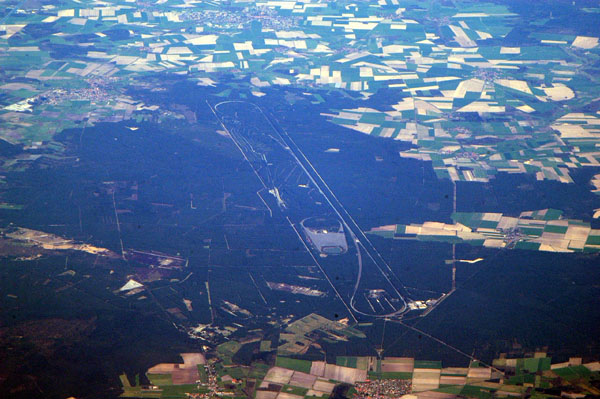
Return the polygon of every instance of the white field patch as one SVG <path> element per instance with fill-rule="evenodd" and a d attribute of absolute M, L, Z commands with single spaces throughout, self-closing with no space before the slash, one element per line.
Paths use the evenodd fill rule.
<path fill-rule="evenodd" d="M 200 364 L 205 364 L 206 362 L 204 355 L 201 353 L 182 353 L 180 354 L 183 359 L 185 368 L 186 367 L 194 367 Z"/>
<path fill-rule="evenodd" d="M 457 112 L 468 112 L 489 113 L 505 113 L 505 107 L 492 102 L 480 101 L 475 101 L 457 110 Z"/>
<path fill-rule="evenodd" d="M 491 378 L 492 371 L 491 368 L 479 367 L 475 367 L 473 368 L 469 368 L 467 377 L 470 378 L 486 380 Z"/>
<path fill-rule="evenodd" d="M 55 16 L 49 16 L 42 20 L 43 23 L 51 23 L 56 21 L 61 17 Z"/>
<path fill-rule="evenodd" d="M 217 35 L 200 35 L 195 37 L 191 37 L 185 41 L 185 43 L 193 45 L 215 45 L 217 41 L 218 37 Z"/>
<path fill-rule="evenodd" d="M 581 138 L 592 137 L 594 136 L 580 125 L 570 124 L 555 124 L 551 127 L 560 132 L 560 138 Z"/>
<path fill-rule="evenodd" d="M 556 120 L 551 126 L 555 130 L 559 131 L 562 138 L 596 138 L 600 137 L 600 119 L 594 115 L 579 113 L 570 113 Z M 592 163 L 596 164 L 598 163 L 594 162 Z"/>
<path fill-rule="evenodd" d="M 289 385 L 310 389 L 312 388 L 317 379 L 317 376 L 297 371 L 295 371 L 290 381 Z"/>
<path fill-rule="evenodd" d="M 130 279 L 127 283 L 120 288 L 119 291 L 123 292 L 125 291 L 129 291 L 134 289 L 143 287 L 144 286 L 140 283 L 132 279 Z"/>
<path fill-rule="evenodd" d="M 303 399 L 303 397 L 298 395 L 296 395 L 289 393 L 284 392 L 280 392 L 277 397 L 277 399 Z"/>
<path fill-rule="evenodd" d="M 417 392 L 430 390 L 439 388 L 439 384 L 441 372 L 441 370 L 437 369 L 425 369 L 415 368 L 413 374 L 413 378 L 412 382 L 413 392 Z"/>
<path fill-rule="evenodd" d="M 552 87 L 548 87 L 542 88 L 546 95 L 546 98 L 552 101 L 564 101 L 569 100 L 575 97 L 575 94 L 572 89 L 565 85 L 560 83 L 554 83 Z"/>
<path fill-rule="evenodd" d="M 362 133 L 367 134 L 371 134 L 374 129 L 375 128 L 379 126 L 370 124 L 363 123 L 358 123 L 355 125 L 342 125 L 344 126 Z"/>
<path fill-rule="evenodd" d="M 460 13 L 456 14 L 451 18 L 478 18 L 489 17 L 490 15 L 486 13 L 479 13 L 473 12 L 475 13 Z"/>
<path fill-rule="evenodd" d="M 281 384 L 288 384 L 294 372 L 295 371 L 279 367 L 272 367 L 268 372 L 264 379 L 266 381 Z"/>
<path fill-rule="evenodd" d="M 543 39 L 542 38 L 541 43 L 546 44 L 566 44 L 569 42 L 560 40 L 553 40 Z"/>
<path fill-rule="evenodd" d="M 474 92 L 481 93 L 483 89 L 484 85 L 484 81 L 477 79 L 471 79 L 460 82 L 454 93 L 453 98 L 464 98 L 467 92 Z"/>
<path fill-rule="evenodd" d="M 75 15 L 75 10 L 73 9 L 65 9 L 63 10 L 59 10 L 57 14 L 57 16 L 62 17 L 74 17 Z"/>
<path fill-rule="evenodd" d="M 176 47 L 171 47 L 167 52 L 167 54 L 190 54 L 194 53 L 187 47 L 183 46 L 180 46 Z"/>
<path fill-rule="evenodd" d="M 493 38 L 493 36 L 489 33 L 480 31 L 476 31 L 476 32 L 481 40 L 485 40 Z"/>
<path fill-rule="evenodd" d="M 354 384 L 358 381 L 363 381 L 367 379 L 367 374 L 366 370 L 362 370 L 330 364 L 326 364 L 324 373 L 323 377 L 330 380 L 340 381 L 352 384 Z"/>
<path fill-rule="evenodd" d="M 535 112 L 535 109 L 530 106 L 525 104 L 516 108 L 523 112 L 530 113 Z"/>
<path fill-rule="evenodd" d="M 32 106 L 31 101 L 33 101 L 33 98 L 29 98 L 20 101 L 16 103 L 4 107 L 4 109 L 9 111 L 24 112 L 31 112 L 32 110 L 33 104 Z"/>
<path fill-rule="evenodd" d="M 335 386 L 335 384 L 321 379 L 317 379 L 312 389 L 316 391 L 323 392 L 327 393 L 325 394 L 330 394 L 333 390 Z"/>
<path fill-rule="evenodd" d="M 68 21 L 71 24 L 82 26 L 86 24 L 87 20 L 88 19 L 82 18 L 73 18 Z"/>
<path fill-rule="evenodd" d="M 595 188 L 591 191 L 595 193 L 600 193 L 600 174 L 595 174 L 590 181 L 590 184 Z M 595 209 L 596 214 L 599 210 L 600 209 Z"/>
<path fill-rule="evenodd" d="M 454 38 L 457 43 L 462 47 L 476 47 L 476 43 L 468 37 L 464 30 L 463 31 L 462 27 L 451 25 L 449 27 L 453 32 L 455 36 Z"/>
<path fill-rule="evenodd" d="M 572 42 L 571 46 L 583 49 L 591 49 L 597 46 L 599 41 L 599 37 L 577 36 L 573 42 Z"/>
<path fill-rule="evenodd" d="M 9 91 L 25 89 L 24 90 L 36 91 L 35 87 L 29 84 L 23 83 L 8 83 L 1 86 L 0 85 L 0 89 Z"/>
<path fill-rule="evenodd" d="M 503 240 L 499 239 L 486 239 L 483 244 L 484 247 L 493 248 L 502 248 L 506 246 L 506 244 Z"/>

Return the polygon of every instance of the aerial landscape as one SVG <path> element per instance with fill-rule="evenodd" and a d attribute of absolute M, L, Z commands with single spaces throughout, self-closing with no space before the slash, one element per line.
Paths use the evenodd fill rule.
<path fill-rule="evenodd" d="M 600 397 L 600 3 L 596 0 L 372 0 L 366 1 L 293 0 L 5 0 L 0 11 L 0 398 L 165 398 L 332 399 L 575 398 Z"/>

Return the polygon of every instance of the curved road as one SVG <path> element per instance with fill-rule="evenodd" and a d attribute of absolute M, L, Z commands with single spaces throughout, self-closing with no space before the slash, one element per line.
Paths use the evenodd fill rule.
<path fill-rule="evenodd" d="M 213 107 L 207 102 L 209 106 L 223 127 L 227 131 L 234 142 L 252 168 L 264 187 L 270 189 L 254 168 L 244 152 L 235 136 L 225 125 L 222 119 L 217 113 L 219 107 L 226 104 L 237 103 L 252 106 L 259 112 L 270 125 L 275 135 L 268 135 L 284 148 L 283 149 L 289 153 L 321 194 L 338 217 L 350 236 L 357 252 L 358 273 L 350 299 L 350 303 L 346 304 L 333 285 L 316 258 L 313 258 L 344 304 L 358 314 L 363 316 L 381 318 L 398 318 L 410 310 L 407 304 L 405 289 L 395 274 L 338 199 L 302 151 L 284 129 L 276 127 L 271 120 L 259 106 L 250 101 L 222 101 Z M 394 291 L 396 295 L 402 302 L 402 307 L 394 312 L 385 314 L 369 313 L 358 310 L 355 305 L 363 270 L 363 258 L 361 248 L 366 256 L 375 266 Z M 392 278 L 399 282 L 394 285 Z M 300 234 L 299 238 L 303 240 Z"/>

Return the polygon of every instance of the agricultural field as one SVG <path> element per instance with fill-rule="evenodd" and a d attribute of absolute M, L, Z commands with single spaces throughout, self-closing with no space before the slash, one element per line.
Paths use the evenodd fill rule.
<path fill-rule="evenodd" d="M 277 350 L 279 354 L 287 355 L 298 354 L 304 354 L 311 346 L 315 340 L 312 337 L 317 333 L 325 342 L 347 342 L 351 339 L 361 338 L 365 337 L 364 333 L 357 329 L 347 325 L 347 320 L 333 321 L 326 318 L 316 313 L 312 313 L 289 324 L 280 335 L 281 342 Z"/>
<path fill-rule="evenodd" d="M 414 237 L 419 240 L 430 241 L 440 241 L 454 243 L 467 243 L 473 245 L 494 248 L 521 249 L 554 252 L 600 252 L 600 230 L 591 228 L 590 224 L 581 220 L 566 219 L 562 217 L 562 211 L 551 209 L 544 210 L 523 212 L 517 217 L 506 216 L 500 213 L 469 213 L 459 212 L 452 214 L 453 224 L 448 224 L 437 222 L 426 222 L 422 224 L 400 225 L 391 225 L 373 228 L 368 232 L 388 238 L 395 238 Z"/>
<path fill-rule="evenodd" d="M 586 166 L 597 166 L 598 111 L 580 111 L 582 106 L 598 98 L 600 87 L 591 65 L 598 60 L 600 48 L 598 37 L 563 33 L 546 30 L 533 31 L 518 40 L 509 35 L 519 22 L 518 16 L 501 4 L 462 1 L 450 6 L 437 3 L 381 1 L 376 4 L 280 1 L 232 2 L 226 7 L 208 2 L 187 3 L 181 0 L 167 0 L 139 9 L 127 1 L 98 2 L 89 0 L 20 10 L 3 19 L 4 35 L 0 37 L 3 97 L 1 139 L 33 149 L 46 148 L 55 134 L 68 127 L 91 125 L 99 121 L 193 119 L 188 110 L 160 109 L 157 105 L 147 104 L 128 93 L 128 85 L 144 87 L 160 73 L 181 75 L 202 85 L 217 86 L 222 73 L 229 72 L 248 79 L 229 83 L 221 94 L 228 97 L 234 89 L 248 96 L 263 97 L 268 87 L 296 87 L 347 91 L 365 100 L 385 89 L 403 94 L 401 101 L 388 103 L 384 109 L 361 108 L 322 111 L 331 122 L 370 135 L 409 142 L 415 146 L 400 155 L 431 162 L 440 179 L 486 182 L 499 172 L 535 174 L 536 178 L 572 183 L 571 170 Z M 564 10 L 589 15 L 592 9 Z M 314 93 L 316 103 L 324 97 Z"/>
<path fill-rule="evenodd" d="M 466 367 L 443 367 L 442 362 L 393 357 L 338 357 L 335 365 L 317 361 L 302 361 L 277 356 L 276 364 L 258 378 L 250 377 L 241 384 L 253 389 L 254 397 L 261 399 L 296 399 L 316 397 L 326 398 L 333 394 L 334 388 L 341 383 L 353 385 L 353 399 L 358 399 L 376 395 L 401 395 L 410 394 L 412 398 L 426 398 L 441 395 L 445 398 L 488 398 L 500 396 L 522 395 L 533 390 L 541 394 L 560 387 L 565 392 L 576 391 L 586 394 L 596 395 L 600 392 L 592 382 L 600 377 L 600 366 L 599 362 L 583 363 L 581 358 L 571 358 L 566 362 L 556 363 L 544 352 L 537 352 L 521 358 L 509 357 L 504 354 L 489 365 L 473 360 Z M 133 387 L 126 376 L 122 374 L 121 379 L 125 393 L 122 397 L 177 397 L 177 392 L 202 393 L 206 383 L 197 386 L 172 383 L 166 380 L 151 379 L 152 383 L 160 382 L 160 387 L 139 387 L 139 381 Z M 351 363 L 361 367 L 348 367 L 339 365 Z M 388 371 L 392 369 L 404 371 Z"/>
<path fill-rule="evenodd" d="M 588 358 L 564 360 L 568 351 L 598 351 L 597 258 L 600 247 L 600 7 L 592 1 L 547 0 L 544 7 L 532 7 L 524 0 L 340 0 L 56 0 L 6 0 L 0 10 L 0 263 L 0 343 L 11 350 L 9 362 L 0 366 L 0 390 L 29 398 L 43 391 L 52 397 L 204 398 L 221 396 L 263 399 L 376 398 L 372 390 L 392 388 L 409 399 L 512 396 L 551 397 L 557 392 L 599 396 L 600 366 Z M 561 363 L 553 364 L 545 353 L 493 358 L 513 345 L 539 349 L 561 338 Z M 503 273 L 520 253 L 501 249 L 529 250 L 520 275 Z M 487 360 L 445 368 L 441 360 L 466 357 Z M 563 290 L 551 302 L 535 298 Z M 482 197 L 457 196 L 457 187 Z M 530 288 L 544 275 L 544 288 Z M 256 107 L 264 116 L 254 127 Z M 264 185 L 267 174 L 277 184 Z M 98 385 L 86 383 L 92 374 Z"/>

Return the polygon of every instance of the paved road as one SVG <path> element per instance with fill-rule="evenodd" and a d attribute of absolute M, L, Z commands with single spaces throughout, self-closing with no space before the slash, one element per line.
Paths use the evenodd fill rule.
<path fill-rule="evenodd" d="M 397 318 L 409 311 L 406 290 L 392 270 L 343 205 L 338 199 L 310 161 L 283 128 L 281 128 L 275 119 L 269 116 L 257 105 L 249 102 L 241 101 L 224 101 L 211 108 L 216 116 L 227 131 L 253 169 L 265 189 L 270 190 L 277 188 L 270 186 L 270 182 L 263 178 L 248 157 L 261 158 L 262 154 L 255 151 L 252 144 L 246 137 L 242 137 L 236 132 L 230 131 L 219 114 L 219 107 L 228 104 L 242 104 L 255 109 L 268 123 L 271 129 L 264 133 L 280 145 L 294 160 L 327 202 L 330 208 L 338 217 L 351 239 L 351 244 L 355 246 L 358 271 L 357 276 L 349 301 L 345 301 L 327 275 L 319 260 L 313 256 L 313 260 L 322 271 L 338 296 L 347 308 L 353 309 L 350 313 L 354 319 L 356 315 L 380 318 Z M 400 306 L 394 306 L 388 301 L 389 306 L 395 310 L 391 312 L 365 312 L 356 308 L 357 296 L 360 292 L 360 288 L 365 262 L 370 264 L 368 269 L 377 271 L 387 283 L 388 288 L 393 291 L 392 296 Z M 302 235 L 298 234 L 299 238 L 306 244 Z M 246 154 L 247 150 L 253 154 Z"/>

